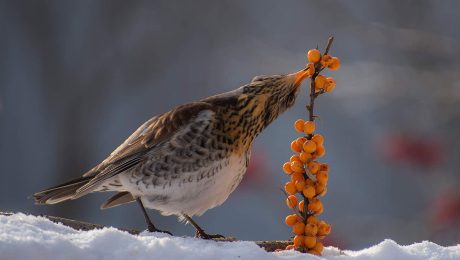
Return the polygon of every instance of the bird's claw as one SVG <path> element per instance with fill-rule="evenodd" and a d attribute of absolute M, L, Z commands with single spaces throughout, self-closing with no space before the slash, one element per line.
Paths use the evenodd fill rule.
<path fill-rule="evenodd" d="M 157 229 L 155 226 L 148 226 L 148 231 L 151 232 L 159 232 L 168 234 L 172 236 L 174 235 L 172 233 L 168 231 L 162 230 Z"/>

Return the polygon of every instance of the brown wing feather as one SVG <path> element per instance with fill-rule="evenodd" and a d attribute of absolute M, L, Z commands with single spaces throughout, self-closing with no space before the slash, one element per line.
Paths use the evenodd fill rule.
<path fill-rule="evenodd" d="M 133 167 L 147 158 L 147 153 L 160 144 L 172 137 L 175 133 L 192 120 L 202 111 L 207 110 L 212 110 L 212 105 L 205 102 L 195 102 L 183 105 L 176 108 L 159 116 L 154 117 L 146 122 L 138 129 L 119 147 L 105 160 L 100 164 L 85 174 L 84 176 L 95 176 L 88 183 L 77 190 L 74 199 L 78 198 L 88 193 L 93 191 L 106 180 Z"/>

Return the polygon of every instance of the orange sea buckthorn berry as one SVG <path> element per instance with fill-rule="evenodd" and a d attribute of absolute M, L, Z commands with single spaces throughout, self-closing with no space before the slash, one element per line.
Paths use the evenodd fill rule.
<path fill-rule="evenodd" d="M 308 63 L 310 64 L 307 64 L 306 68 L 308 72 L 309 77 L 310 76 L 313 75 L 315 72 L 315 67 L 313 63 Z"/>
<path fill-rule="evenodd" d="M 309 216 L 307 219 L 307 223 L 311 223 L 317 225 L 319 224 L 319 220 L 314 216 Z"/>
<path fill-rule="evenodd" d="M 297 119 L 294 123 L 294 127 L 296 131 L 301 132 L 303 132 L 303 129 L 305 121 L 302 119 Z"/>
<path fill-rule="evenodd" d="M 288 245 L 287 247 L 286 245 L 286 250 L 291 250 L 295 249 L 294 245 Z"/>
<path fill-rule="evenodd" d="M 312 180 L 308 178 L 308 179 L 305 180 L 306 184 L 306 186 L 314 186 L 315 184 L 316 183 Z"/>
<path fill-rule="evenodd" d="M 292 231 L 293 233 L 297 235 L 303 235 L 305 230 L 305 224 L 302 222 L 298 222 L 293 226 Z"/>
<path fill-rule="evenodd" d="M 310 140 L 306 141 L 303 145 L 303 151 L 305 151 L 307 153 L 312 153 L 316 151 L 316 147 L 317 147 L 316 143 L 313 141 Z"/>
<path fill-rule="evenodd" d="M 317 63 L 321 58 L 321 54 L 319 50 L 315 49 L 312 49 L 308 51 L 307 56 L 308 61 L 313 63 Z"/>
<path fill-rule="evenodd" d="M 315 142 L 318 145 L 323 145 L 324 143 L 324 138 L 323 136 L 319 134 L 315 134 L 315 136 L 314 134 L 311 140 Z"/>
<path fill-rule="evenodd" d="M 315 190 L 317 195 L 322 196 L 324 196 L 327 192 L 327 188 L 326 186 L 319 183 L 316 183 L 315 186 Z"/>
<path fill-rule="evenodd" d="M 302 235 L 296 235 L 293 240 L 294 247 L 297 247 L 295 248 L 302 246 L 304 243 L 304 236 Z"/>
<path fill-rule="evenodd" d="M 305 181 L 304 175 L 300 172 L 293 172 L 295 173 L 291 174 L 291 182 L 295 184 L 298 181 Z"/>
<path fill-rule="evenodd" d="M 308 248 L 313 248 L 315 246 L 316 242 L 316 237 L 312 236 L 305 236 L 304 239 L 304 245 Z"/>
<path fill-rule="evenodd" d="M 332 57 L 331 60 L 330 64 L 328 66 L 329 69 L 334 70 L 338 70 L 340 68 L 341 64 L 340 59 L 336 57 Z"/>
<path fill-rule="evenodd" d="M 320 62 L 322 66 L 326 67 L 329 66 L 329 65 L 332 61 L 332 57 L 330 55 L 326 54 L 327 55 L 323 55 Z"/>
<path fill-rule="evenodd" d="M 327 82 L 327 81 L 326 77 L 322 75 L 318 75 L 315 79 L 315 87 L 316 89 L 320 89 L 324 88 L 324 87 Z"/>
<path fill-rule="evenodd" d="M 322 163 L 320 166 L 320 170 L 323 171 L 329 171 L 329 165 L 325 163 Z"/>
<path fill-rule="evenodd" d="M 324 247 L 324 245 L 320 242 L 318 240 L 313 248 L 314 251 L 321 253 L 323 251 Z"/>
<path fill-rule="evenodd" d="M 289 208 L 292 208 L 297 207 L 298 201 L 297 197 L 295 195 L 291 195 L 286 199 L 286 203 Z"/>
<path fill-rule="evenodd" d="M 292 170 L 295 172 L 303 172 L 304 168 L 303 169 L 303 164 L 299 161 L 295 161 L 291 162 L 291 166 L 290 164 Z"/>
<path fill-rule="evenodd" d="M 300 157 L 297 155 L 293 155 L 290 157 L 290 161 L 291 163 L 295 161 L 300 162 L 301 162 Z"/>
<path fill-rule="evenodd" d="M 317 235 L 320 236 L 324 236 L 330 234 L 331 230 L 331 226 L 324 221 L 320 221 L 320 222 L 318 226 L 318 231 Z"/>
<path fill-rule="evenodd" d="M 315 130 L 315 123 L 312 121 L 306 121 L 304 124 L 304 130 L 303 128 L 304 133 L 309 134 L 313 134 L 313 133 Z"/>
<path fill-rule="evenodd" d="M 299 211 L 303 212 L 304 210 L 305 201 L 303 200 L 299 202 L 298 207 Z"/>
<path fill-rule="evenodd" d="M 326 92 L 331 92 L 335 89 L 336 85 L 336 81 L 332 77 L 328 77 L 327 80 L 327 82 L 324 88 Z"/>
<path fill-rule="evenodd" d="M 319 170 L 320 166 L 318 162 L 314 161 L 310 161 L 312 162 L 309 162 L 307 166 L 309 171 L 310 171 L 311 174 L 316 174 Z"/>
<path fill-rule="evenodd" d="M 325 186 L 327 185 L 328 179 L 328 172 L 326 171 L 320 171 L 316 174 L 317 182 L 317 183 L 321 184 Z"/>
<path fill-rule="evenodd" d="M 295 140 L 291 142 L 291 150 L 296 153 L 298 153 L 302 151 L 302 146 L 299 146 L 298 142 L 296 141 L 298 140 Z"/>
<path fill-rule="evenodd" d="M 305 180 L 299 180 L 295 182 L 295 185 L 297 189 L 297 191 L 301 192 L 305 186 Z"/>
<path fill-rule="evenodd" d="M 326 150 L 325 150 L 324 146 L 320 145 L 318 146 L 317 147 L 317 148 L 315 152 L 316 157 L 320 158 L 322 157 L 326 154 Z"/>
<path fill-rule="evenodd" d="M 314 186 L 306 186 L 302 191 L 303 194 L 306 198 L 311 199 L 316 195 L 316 192 Z"/>
<path fill-rule="evenodd" d="M 319 209 L 314 212 L 317 216 L 318 215 L 322 214 L 324 210 L 323 205 L 321 202 Z"/>
<path fill-rule="evenodd" d="M 287 182 L 284 187 L 286 192 L 291 195 L 295 195 L 293 194 L 297 193 L 297 190 L 295 185 L 294 182 Z"/>
<path fill-rule="evenodd" d="M 316 236 L 318 230 L 318 226 L 316 224 L 312 223 L 307 223 L 305 226 L 305 234 L 308 235 L 312 236 Z"/>
<path fill-rule="evenodd" d="M 290 162 L 285 162 L 287 163 L 284 163 L 282 168 L 283 170 L 286 174 L 291 174 L 293 172 L 290 166 Z"/>
<path fill-rule="evenodd" d="M 308 161 L 308 160 L 312 159 L 312 157 L 311 153 L 307 153 L 304 151 L 302 151 L 299 156 L 300 159 L 302 163 L 306 164 Z"/>
<path fill-rule="evenodd" d="M 296 141 L 300 147 L 303 147 L 303 144 L 308 140 L 304 137 L 300 137 L 296 139 Z"/>
<path fill-rule="evenodd" d="M 286 216 L 285 221 L 286 225 L 290 226 L 294 226 L 298 221 L 299 223 L 299 216 L 296 214 L 293 214 Z"/>
<path fill-rule="evenodd" d="M 308 210 L 314 212 L 315 212 L 319 211 L 322 207 L 322 205 L 321 201 L 315 198 L 310 200 L 309 199 Z"/>

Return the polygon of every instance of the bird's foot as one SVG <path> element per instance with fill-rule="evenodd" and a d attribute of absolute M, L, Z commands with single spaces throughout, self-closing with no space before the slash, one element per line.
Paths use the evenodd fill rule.
<path fill-rule="evenodd" d="M 159 232 L 168 234 L 172 236 L 174 235 L 171 232 L 163 230 L 158 229 L 154 226 L 153 225 L 149 225 L 148 227 L 148 231 L 151 232 Z"/>
<path fill-rule="evenodd" d="M 197 230 L 195 236 L 196 238 L 207 239 L 224 239 L 226 238 L 222 235 L 218 234 L 208 234 L 203 231 L 205 230 L 198 231 L 200 230 Z"/>

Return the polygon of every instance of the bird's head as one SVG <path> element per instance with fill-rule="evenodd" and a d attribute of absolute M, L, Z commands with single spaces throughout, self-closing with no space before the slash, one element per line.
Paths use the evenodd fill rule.
<path fill-rule="evenodd" d="M 295 100 L 299 92 L 300 86 L 302 82 L 308 75 L 308 71 L 306 69 L 298 72 L 286 75 L 258 76 L 253 79 L 249 84 L 241 87 L 241 92 L 239 102 L 245 110 L 250 111 L 253 116 L 260 117 L 263 127 L 267 126 L 283 112 L 294 105 Z"/>

